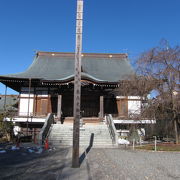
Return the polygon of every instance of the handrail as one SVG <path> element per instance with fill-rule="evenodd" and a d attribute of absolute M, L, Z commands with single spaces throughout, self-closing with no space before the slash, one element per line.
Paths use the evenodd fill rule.
<path fill-rule="evenodd" d="M 118 135 L 116 131 L 115 125 L 114 124 L 113 119 L 111 114 L 108 114 L 106 117 L 106 121 L 110 134 L 112 141 L 113 144 L 117 144 L 118 142 Z"/>
<path fill-rule="evenodd" d="M 39 144 L 44 144 L 45 140 L 47 137 L 51 126 L 54 122 L 54 117 L 52 113 L 49 113 L 41 130 L 39 134 Z"/>

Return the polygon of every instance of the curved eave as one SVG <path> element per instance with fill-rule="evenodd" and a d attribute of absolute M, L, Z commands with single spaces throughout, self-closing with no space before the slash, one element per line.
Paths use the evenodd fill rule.
<path fill-rule="evenodd" d="M 31 80 L 32 81 L 39 81 L 42 79 L 34 78 L 24 78 L 20 77 L 22 78 L 16 77 L 2 76 L 0 76 L 0 83 L 2 81 L 15 82 L 17 81 L 22 82 Z"/>
<path fill-rule="evenodd" d="M 84 80 L 91 81 L 89 82 L 100 84 L 109 83 L 113 84 L 115 83 L 115 84 L 119 82 L 113 82 L 112 82 L 104 80 L 99 79 L 92 76 L 88 74 L 84 73 L 82 73 L 81 79 Z M 65 83 L 74 81 L 74 75 L 69 75 L 71 76 L 68 76 L 64 78 L 54 80 L 42 79 L 43 82 L 48 82 L 61 83 L 59 82 Z"/>
<path fill-rule="evenodd" d="M 14 83 L 19 82 L 19 83 L 24 82 L 29 82 L 31 80 L 33 82 L 37 81 L 35 82 L 53 83 L 51 84 L 60 83 L 66 83 L 73 82 L 74 80 L 74 75 L 73 75 L 60 79 L 53 80 L 47 79 L 29 78 L 22 78 L 12 77 L 0 76 L 0 82 L 10 82 Z M 86 75 L 82 73 L 82 75 L 81 80 L 84 81 L 82 80 L 89 81 L 90 83 L 97 84 L 118 84 L 118 82 L 115 82 L 103 80 L 98 79 L 86 74 Z"/>
<path fill-rule="evenodd" d="M 74 80 L 74 78 L 69 78 L 71 79 L 61 80 L 42 80 L 42 83 L 54 83 L 52 84 L 61 83 L 72 83 Z M 82 78 L 81 81 L 88 81 L 89 83 L 96 84 L 118 84 L 118 82 L 114 82 L 102 81 L 97 82 L 99 81 L 95 81 L 91 79 L 86 77 L 87 78 Z"/>

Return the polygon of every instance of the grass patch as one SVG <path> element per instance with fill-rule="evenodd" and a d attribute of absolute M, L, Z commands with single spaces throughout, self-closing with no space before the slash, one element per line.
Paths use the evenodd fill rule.
<path fill-rule="evenodd" d="M 157 151 L 180 151 L 180 144 L 176 145 L 176 144 L 167 143 L 169 144 L 157 144 Z M 153 150 L 154 152 L 154 144 L 151 144 L 147 145 L 143 145 L 135 148 L 135 149 L 148 150 Z"/>

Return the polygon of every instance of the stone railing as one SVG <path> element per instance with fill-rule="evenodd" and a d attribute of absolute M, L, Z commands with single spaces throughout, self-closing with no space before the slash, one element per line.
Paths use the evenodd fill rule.
<path fill-rule="evenodd" d="M 111 114 L 108 114 L 106 117 L 106 121 L 110 134 L 112 141 L 112 143 L 117 145 L 118 143 L 118 135 L 116 131 L 115 125 L 114 124 L 113 119 Z"/>
<path fill-rule="evenodd" d="M 49 131 L 51 127 L 51 126 L 54 122 L 54 117 L 52 113 L 49 113 L 41 130 L 39 134 L 39 137 L 38 141 L 39 139 L 39 144 L 44 144 L 46 138 L 48 137 Z"/>

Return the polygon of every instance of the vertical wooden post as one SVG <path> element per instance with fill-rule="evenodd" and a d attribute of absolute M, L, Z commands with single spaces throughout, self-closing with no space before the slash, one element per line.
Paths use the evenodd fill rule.
<path fill-rule="evenodd" d="M 35 98 L 36 94 L 35 87 L 33 89 L 33 111 L 32 109 L 33 113 L 32 111 L 33 116 L 35 116 Z"/>
<path fill-rule="evenodd" d="M 62 95 L 58 95 L 58 100 L 57 109 L 57 113 L 58 121 L 62 120 L 61 119 L 61 113 L 62 99 Z"/>
<path fill-rule="evenodd" d="M 135 139 L 133 137 L 133 151 L 135 148 Z"/>
<path fill-rule="evenodd" d="M 79 134 L 80 116 L 81 98 L 81 60 L 82 42 L 82 32 L 83 14 L 83 0 L 77 0 L 77 7 L 76 26 L 76 41 L 75 60 L 75 69 L 74 88 L 74 107 L 73 111 L 74 115 L 73 132 L 73 141 L 72 160 L 72 167 L 74 168 L 78 168 L 79 166 Z"/>
<path fill-rule="evenodd" d="M 102 96 L 100 96 L 100 115 L 99 115 L 102 120 L 104 117 L 104 97 Z"/>
<path fill-rule="evenodd" d="M 118 113 L 118 117 L 120 117 L 122 114 L 121 103 L 122 105 L 121 100 L 117 95 L 116 97 L 116 101 Z"/>
<path fill-rule="evenodd" d="M 29 93 L 28 98 L 28 106 L 27 117 L 26 130 L 27 130 L 26 133 L 28 136 L 28 127 L 29 129 L 28 125 L 29 127 L 28 123 L 30 115 L 29 111 L 30 105 L 30 100 L 31 96 L 30 98 L 31 90 L 31 77 L 29 80 L 29 88 L 28 92 L 29 90 L 28 95 Z"/>
<path fill-rule="evenodd" d="M 6 102 L 7 90 L 7 86 L 6 84 L 5 89 L 4 102 L 4 112 L 6 112 Z"/>
<path fill-rule="evenodd" d="M 154 151 L 157 151 L 157 138 L 158 137 L 154 136 L 155 139 L 154 144 Z"/>

